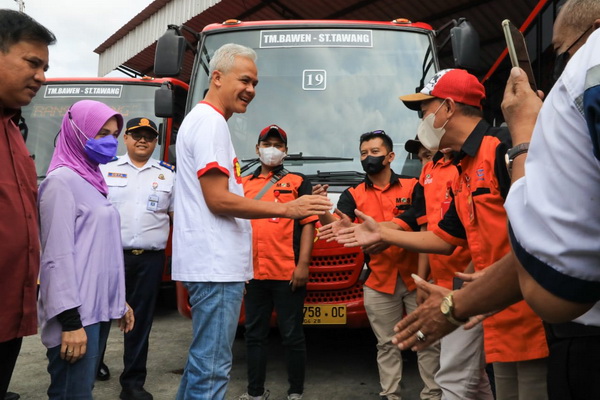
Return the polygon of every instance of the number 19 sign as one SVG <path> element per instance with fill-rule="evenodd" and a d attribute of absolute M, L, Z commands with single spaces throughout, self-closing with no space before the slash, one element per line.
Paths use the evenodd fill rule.
<path fill-rule="evenodd" d="M 326 70 L 303 70 L 303 90 L 326 90 Z"/>

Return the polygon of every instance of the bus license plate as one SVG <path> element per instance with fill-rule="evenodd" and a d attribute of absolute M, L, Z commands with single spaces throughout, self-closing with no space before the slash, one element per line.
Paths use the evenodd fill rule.
<path fill-rule="evenodd" d="M 346 324 L 346 305 L 335 305 L 324 304 L 320 305 L 304 305 L 304 318 L 303 323 L 304 325 L 335 324 Z"/>

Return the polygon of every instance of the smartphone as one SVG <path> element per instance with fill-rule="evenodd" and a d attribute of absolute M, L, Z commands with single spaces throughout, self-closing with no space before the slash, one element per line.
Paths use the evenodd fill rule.
<path fill-rule="evenodd" d="M 513 67 L 519 67 L 524 70 L 527 75 L 530 84 L 533 90 L 537 93 L 537 89 L 524 37 L 522 33 L 512 24 L 510 20 L 506 19 L 501 22 L 507 45 L 508 53 Z"/>

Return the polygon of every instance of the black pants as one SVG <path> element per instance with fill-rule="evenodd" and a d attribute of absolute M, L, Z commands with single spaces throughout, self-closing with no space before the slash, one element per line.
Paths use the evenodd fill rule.
<path fill-rule="evenodd" d="M 22 344 L 22 338 L 18 338 L 5 342 L 0 342 L 0 400 L 3 400 L 7 392 L 14 369 Z"/>
<path fill-rule="evenodd" d="M 146 367 L 149 343 L 149 335 L 151 330 L 156 303 L 160 287 L 165 258 L 165 251 L 145 251 L 139 255 L 135 255 L 128 251 L 124 251 L 126 295 L 126 300 L 134 311 L 135 321 L 133 330 L 124 335 L 124 353 L 123 357 L 124 369 L 120 377 L 120 384 L 125 389 L 141 389 L 145 383 L 147 372 Z"/>
<path fill-rule="evenodd" d="M 600 399 L 600 327 L 592 327 L 571 322 L 563 324 L 546 324 L 547 339 L 550 353 L 548 361 L 548 375 L 547 384 L 549 400 L 583 400 Z"/>
<path fill-rule="evenodd" d="M 302 394 L 304 387 L 306 355 L 306 348 L 303 327 L 303 309 L 306 287 L 297 288 L 293 293 L 288 281 L 265 280 L 251 280 L 246 286 L 246 293 L 244 297 L 244 302 L 246 321 L 245 327 L 246 331 L 245 335 L 247 351 L 248 377 L 248 393 L 252 396 L 263 395 L 266 376 L 267 352 L 267 346 L 270 329 L 270 321 L 273 308 L 276 312 L 279 330 L 282 337 L 282 343 L 285 350 L 289 385 L 288 394 L 294 393 Z"/>

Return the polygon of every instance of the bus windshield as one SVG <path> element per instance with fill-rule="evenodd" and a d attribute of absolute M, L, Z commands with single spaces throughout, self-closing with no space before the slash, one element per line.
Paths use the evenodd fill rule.
<path fill-rule="evenodd" d="M 159 127 L 161 120 L 154 117 L 154 93 L 158 86 L 154 85 L 134 84 L 126 82 L 92 83 L 91 82 L 47 82 L 28 106 L 22 109 L 22 115 L 28 128 L 26 144 L 35 162 L 39 182 L 44 178 L 54 151 L 55 141 L 61 126 L 62 119 L 68 108 L 77 101 L 88 99 L 100 101 L 110 106 L 123 115 L 125 124 L 130 118 L 145 116 L 151 118 Z M 119 137 L 118 155 L 126 154 L 126 150 L 122 138 L 124 129 Z M 160 146 L 157 145 L 152 157 L 158 158 L 161 153 Z"/>
<path fill-rule="evenodd" d="M 415 176 L 420 173 L 420 162 L 408 156 L 404 148 L 404 142 L 415 137 L 419 121 L 417 113 L 406 108 L 397 97 L 414 92 L 423 77 L 423 67 L 432 39 L 424 30 L 383 29 L 379 27 L 299 28 L 287 26 L 281 29 L 207 32 L 197 59 L 195 82 L 190 102 L 192 106 L 201 100 L 208 87 L 208 61 L 215 50 L 225 43 L 239 43 L 255 49 L 258 55 L 257 62 L 259 82 L 255 98 L 245 114 L 234 114 L 228 122 L 237 155 L 242 164 L 256 158 L 255 147 L 260 129 L 275 123 L 288 132 L 288 149 L 291 159 L 285 162 L 291 170 L 309 175 L 314 184 L 320 181 L 318 176 L 343 177 L 341 186 L 348 186 L 348 180 L 362 179 L 359 151 L 359 138 L 362 133 L 383 129 L 393 139 L 396 156 L 392 166 L 395 172 Z M 425 83 L 434 72 L 432 67 L 424 78 Z"/>

